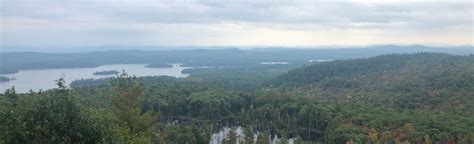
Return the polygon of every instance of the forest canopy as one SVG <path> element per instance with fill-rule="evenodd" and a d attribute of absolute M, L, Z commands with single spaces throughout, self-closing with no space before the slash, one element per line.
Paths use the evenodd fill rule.
<path fill-rule="evenodd" d="M 418 53 L 416 54 L 393 54 L 359 59 L 339 60 L 311 64 L 295 69 L 291 66 L 272 66 L 249 70 L 249 66 L 190 70 L 191 76 L 187 78 L 159 77 L 146 77 L 138 78 L 123 72 L 116 77 L 107 79 L 76 81 L 68 88 L 62 78 L 57 81 L 58 88 L 51 90 L 21 94 L 15 92 L 14 88 L 9 89 L 0 95 L 0 143 L 27 143 L 31 142 L 50 143 L 115 143 L 119 142 L 142 143 L 209 143 L 212 135 L 226 127 L 231 127 L 221 143 L 253 143 L 255 137 L 257 143 L 267 144 L 270 138 L 278 137 L 281 144 L 291 139 L 296 143 L 313 143 L 317 142 L 330 143 L 397 143 L 401 142 L 420 143 L 474 143 L 474 55 L 459 56 L 435 53 Z M 239 138 L 238 127 L 244 136 Z"/>

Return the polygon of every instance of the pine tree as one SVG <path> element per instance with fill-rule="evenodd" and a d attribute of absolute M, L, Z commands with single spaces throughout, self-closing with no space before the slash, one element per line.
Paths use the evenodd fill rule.
<path fill-rule="evenodd" d="M 12 105 L 14 108 L 17 104 L 18 97 L 16 93 L 15 87 L 13 86 L 10 88 L 5 90 L 4 94 L 8 102 L 9 101 Z"/>
<path fill-rule="evenodd" d="M 223 140 L 223 144 L 237 144 L 238 136 L 238 135 L 234 128 L 230 128 L 228 134 L 227 134 L 225 139 Z"/>
<path fill-rule="evenodd" d="M 260 144 L 269 144 L 269 138 L 270 140 L 269 135 L 267 132 L 264 131 L 258 135 L 257 138 L 257 142 L 255 143 Z"/>
<path fill-rule="evenodd" d="M 288 138 L 287 137 L 283 135 L 279 140 L 279 144 L 288 144 L 289 142 L 288 143 Z"/>
<path fill-rule="evenodd" d="M 143 85 L 140 80 L 134 76 L 130 76 L 125 72 L 123 72 L 116 77 L 117 78 L 112 79 L 111 84 L 112 88 L 111 89 L 109 98 L 113 107 L 115 114 L 123 125 L 128 129 L 128 134 L 127 138 L 129 142 L 148 142 L 150 138 L 151 134 L 151 123 L 152 125 L 151 113 L 141 113 L 142 105 L 144 98 L 144 90 Z"/>
<path fill-rule="evenodd" d="M 254 140 L 254 135 L 253 131 L 251 127 L 246 127 L 243 132 L 244 134 L 245 142 L 244 140 L 245 144 L 253 144 Z"/>

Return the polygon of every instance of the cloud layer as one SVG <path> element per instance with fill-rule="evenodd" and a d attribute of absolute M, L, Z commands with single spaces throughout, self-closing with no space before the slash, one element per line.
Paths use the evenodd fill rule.
<path fill-rule="evenodd" d="M 279 0 L 275 1 L 265 0 L 242 1 L 232 0 L 206 0 L 202 1 L 192 0 L 137 0 L 131 1 L 123 0 L 1 0 L 1 45 L 48 46 L 120 45 L 349 45 L 394 43 L 405 44 L 453 44 L 460 45 L 473 43 L 473 16 L 474 10 L 472 1 L 429 1 L 407 2 L 358 1 L 342 1 L 332 2 L 301 0 Z"/>

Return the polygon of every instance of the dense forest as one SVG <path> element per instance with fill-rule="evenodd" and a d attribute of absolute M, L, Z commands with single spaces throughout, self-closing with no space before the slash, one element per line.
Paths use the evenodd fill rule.
<path fill-rule="evenodd" d="M 463 143 L 474 143 L 474 55 L 455 55 L 436 53 L 417 53 L 415 54 L 391 54 L 365 58 L 339 60 L 302 65 L 271 65 L 267 66 L 243 65 L 229 67 L 199 68 L 183 71 L 191 74 L 188 78 L 161 77 L 135 77 L 124 72 L 113 78 L 75 81 L 68 87 L 61 77 L 57 81 L 58 88 L 51 90 L 21 94 L 16 93 L 14 87 L 0 95 L 0 143 L 116 143 L 125 142 L 129 143 L 200 144 L 209 143 L 213 134 L 227 127 L 231 127 L 221 143 L 229 144 L 244 143 L 268 144 L 272 138 L 279 137 L 277 143 L 288 144 L 290 139 L 295 143 Z M 237 127 L 242 129 L 242 135 L 238 134 Z"/>

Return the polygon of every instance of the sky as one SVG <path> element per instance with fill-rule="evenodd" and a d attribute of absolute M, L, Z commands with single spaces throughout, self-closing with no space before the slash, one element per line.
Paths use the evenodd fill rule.
<path fill-rule="evenodd" d="M 111 45 L 144 46 L 259 46 L 263 45 L 282 46 L 348 45 L 399 44 L 465 45 L 473 45 L 474 37 L 474 3 L 470 0 L 439 1 L 433 0 L 408 0 L 404 1 L 384 0 L 334 0 L 330 1 L 318 0 L 0 0 L 0 33 L 1 47 L 16 46 L 45 47 L 73 47 Z"/>

